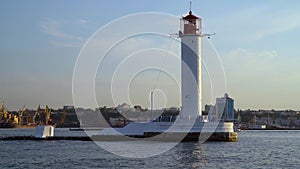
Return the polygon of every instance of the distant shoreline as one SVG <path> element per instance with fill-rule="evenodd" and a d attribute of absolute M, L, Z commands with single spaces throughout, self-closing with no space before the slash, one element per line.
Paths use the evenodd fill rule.
<path fill-rule="evenodd" d="M 263 131 L 282 131 L 295 130 L 299 130 L 300 132 L 300 128 L 280 128 L 276 129 L 243 129 L 241 130 L 248 131 L 258 131 L 256 130 Z"/>

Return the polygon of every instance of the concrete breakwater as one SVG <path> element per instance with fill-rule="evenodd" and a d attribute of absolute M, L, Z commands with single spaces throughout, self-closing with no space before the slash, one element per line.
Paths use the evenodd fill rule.
<path fill-rule="evenodd" d="M 238 134 L 235 132 L 220 133 L 215 132 L 217 133 L 203 133 L 205 134 L 200 137 L 200 133 L 188 133 L 186 136 L 182 135 L 184 133 L 174 133 L 170 134 L 164 133 L 145 133 L 145 135 L 129 136 L 113 135 L 109 136 L 97 135 L 91 137 L 85 136 L 56 136 L 52 137 L 40 138 L 32 136 L 16 136 L 4 137 L 0 138 L 0 140 L 4 141 L 20 140 L 24 140 L 47 141 L 64 140 L 79 141 L 156 141 L 169 142 L 181 140 L 181 142 L 185 142 L 208 141 L 217 141 L 230 142 L 234 142 L 238 140 Z M 182 138 L 184 139 L 179 139 Z"/>

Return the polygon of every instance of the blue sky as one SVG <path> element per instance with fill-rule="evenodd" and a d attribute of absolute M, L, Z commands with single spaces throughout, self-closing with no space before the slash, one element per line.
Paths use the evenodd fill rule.
<path fill-rule="evenodd" d="M 37 1 L 31 0 L 27 1 L 3 0 L 0 6 L 0 18 L 1 22 L 0 33 L 0 78 L 0 100 L 5 100 L 9 109 L 18 109 L 25 105 L 30 108 L 48 104 L 52 107 L 60 107 L 72 104 L 72 75 L 77 56 L 85 41 L 97 30 L 109 22 L 123 16 L 139 12 L 161 12 L 179 16 L 184 15 L 188 12 L 189 1 L 174 1 L 160 0 L 148 1 L 130 0 L 118 1 L 114 0 L 106 1 L 68 1 Z M 194 1 L 192 6 L 194 13 L 202 17 L 205 30 L 216 33 L 212 40 L 219 54 L 224 66 L 227 82 L 227 91 L 235 100 L 237 108 L 246 109 L 250 108 L 257 109 L 261 108 L 272 109 L 300 109 L 300 89 L 300 73 L 299 69 L 300 57 L 299 43 L 300 31 L 300 13 L 299 9 L 300 1 L 294 0 L 267 0 L 263 1 L 257 0 L 245 0 L 241 1 L 231 0 L 223 1 L 219 0 Z"/>

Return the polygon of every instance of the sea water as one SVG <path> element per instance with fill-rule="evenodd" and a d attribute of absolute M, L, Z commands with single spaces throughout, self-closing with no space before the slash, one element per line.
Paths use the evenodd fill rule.
<path fill-rule="evenodd" d="M 166 152 L 156 156 L 147 158 L 127 158 L 118 156 L 102 149 L 93 142 L 87 141 L 0 141 L 0 168 L 81 168 L 173 168 L 266 168 L 300 168 L 300 131 L 244 131 L 239 133 L 239 142 L 215 142 L 199 143 L 195 142 L 185 143 L 180 143 L 173 148 Z M 0 129 L 0 136 L 13 136 L 34 135 L 34 129 Z M 67 129 L 56 129 L 56 136 L 85 136 L 86 134 L 82 131 L 70 131 Z"/>

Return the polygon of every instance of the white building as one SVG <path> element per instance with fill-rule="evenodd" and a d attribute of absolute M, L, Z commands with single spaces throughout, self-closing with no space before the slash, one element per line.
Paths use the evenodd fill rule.
<path fill-rule="evenodd" d="M 233 121 L 234 119 L 234 101 L 233 99 L 229 97 L 227 93 L 225 93 L 224 97 L 218 98 L 217 97 L 215 106 L 211 106 L 209 112 L 209 121 L 220 121 L 218 120 L 227 121 Z"/>

